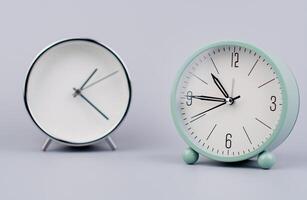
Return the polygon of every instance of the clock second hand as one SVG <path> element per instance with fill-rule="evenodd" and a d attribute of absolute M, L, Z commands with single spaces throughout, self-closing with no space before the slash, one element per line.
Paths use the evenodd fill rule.
<path fill-rule="evenodd" d="M 233 97 L 234 90 L 235 80 L 233 77 L 232 82 L 231 93 L 231 97 Z"/>
<path fill-rule="evenodd" d="M 194 118 L 206 113 L 209 111 L 210 111 L 219 107 L 226 104 L 226 101 L 220 104 L 218 104 L 218 105 L 206 110 L 191 117 L 192 118 Z"/>
<path fill-rule="evenodd" d="M 81 91 L 75 88 L 72 89 L 82 98 L 89 104 L 98 112 L 106 119 L 109 120 L 109 118 L 101 111 L 90 101 L 81 93 Z"/>
<path fill-rule="evenodd" d="M 217 105 L 218 106 L 215 106 L 209 109 L 195 115 L 190 118 L 196 118 L 190 121 L 191 122 L 192 122 L 202 117 L 208 112 L 221 106 L 225 105 L 227 103 L 226 99 L 225 102 L 222 103 Z M 240 98 L 240 94 L 239 96 L 237 96 L 233 98 L 230 99 L 234 102 L 235 100 Z M 232 105 L 231 103 L 230 105 Z"/>

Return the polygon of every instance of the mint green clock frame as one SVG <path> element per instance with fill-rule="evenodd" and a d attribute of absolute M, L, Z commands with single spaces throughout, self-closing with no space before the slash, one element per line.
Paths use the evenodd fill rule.
<path fill-rule="evenodd" d="M 225 162 L 235 162 L 253 158 L 257 156 L 257 160 L 258 164 L 261 168 L 268 169 L 272 167 L 276 161 L 275 156 L 270 152 L 273 150 L 283 142 L 290 134 L 295 124 L 299 110 L 299 91 L 295 77 L 288 67 L 277 60 L 270 57 L 262 50 L 250 44 L 236 41 L 225 41 L 221 42 L 217 42 L 200 49 L 190 57 L 178 72 L 174 83 L 171 95 L 171 111 L 174 122 L 178 132 L 189 147 L 185 151 L 183 155 L 184 161 L 188 164 L 193 164 L 198 160 L 199 154 L 214 160 Z M 255 51 L 261 54 L 271 65 L 279 78 L 282 89 L 283 106 L 281 116 L 279 122 L 272 135 L 261 147 L 254 151 L 237 157 L 219 157 L 206 152 L 195 145 L 188 137 L 186 133 L 179 113 L 179 109 L 177 109 L 177 102 L 176 95 L 179 83 L 185 70 L 193 60 L 196 57 L 203 52 L 209 49 L 220 46 L 229 46 L 227 45 L 241 46 Z"/>

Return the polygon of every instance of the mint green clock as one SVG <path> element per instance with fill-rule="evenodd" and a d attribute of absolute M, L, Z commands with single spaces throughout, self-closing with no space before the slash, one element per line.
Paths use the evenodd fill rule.
<path fill-rule="evenodd" d="M 171 111 L 177 130 L 189 147 L 183 154 L 184 161 L 188 164 L 193 164 L 198 160 L 199 154 L 218 161 L 229 162 L 240 161 L 257 157 L 258 166 L 267 170 L 275 164 L 275 156 L 271 153 L 273 149 L 280 145 L 289 135 L 297 119 L 299 108 L 299 93 L 295 78 L 288 68 L 270 57 L 263 51 L 249 44 L 235 41 L 227 41 L 213 44 L 199 50 L 187 61 L 177 75 L 171 97 Z"/>

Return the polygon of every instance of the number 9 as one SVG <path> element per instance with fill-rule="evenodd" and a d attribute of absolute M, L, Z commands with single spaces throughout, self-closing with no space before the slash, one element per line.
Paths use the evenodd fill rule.
<path fill-rule="evenodd" d="M 188 91 L 187 94 L 187 99 L 186 104 L 187 106 L 191 106 L 192 104 L 192 91 Z"/>

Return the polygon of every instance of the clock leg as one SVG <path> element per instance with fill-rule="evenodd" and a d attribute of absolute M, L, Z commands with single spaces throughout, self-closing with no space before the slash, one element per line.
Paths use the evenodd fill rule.
<path fill-rule="evenodd" d="M 44 143 L 42 147 L 42 151 L 46 151 L 50 144 L 51 144 L 52 140 L 49 138 L 47 138 Z"/>
<path fill-rule="evenodd" d="M 187 164 L 192 164 L 196 163 L 199 157 L 199 154 L 191 148 L 189 147 L 184 151 L 183 155 L 183 159 L 186 163 Z"/>
<path fill-rule="evenodd" d="M 110 147 L 113 151 L 116 150 L 117 146 L 116 145 L 112 139 L 111 137 L 106 137 L 106 139 L 105 140 Z"/>
<path fill-rule="evenodd" d="M 258 155 L 257 164 L 258 162 L 259 167 L 263 168 L 264 169 L 269 169 L 275 164 L 276 160 L 275 156 L 272 153 L 268 152 L 262 152 L 262 153 Z"/>

